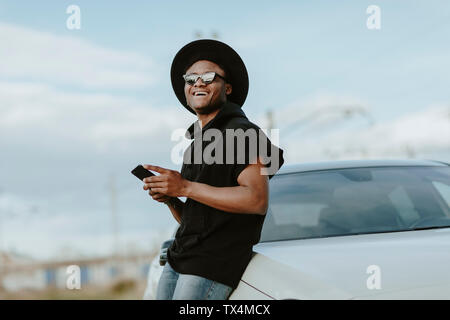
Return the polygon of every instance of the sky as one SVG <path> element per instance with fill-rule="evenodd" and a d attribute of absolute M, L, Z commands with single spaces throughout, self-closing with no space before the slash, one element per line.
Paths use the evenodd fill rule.
<path fill-rule="evenodd" d="M 173 131 L 186 129 L 196 118 L 182 107 L 172 91 L 169 73 L 173 57 L 182 46 L 196 39 L 217 37 L 234 48 L 246 63 L 250 81 L 249 93 L 243 108 L 249 119 L 263 128 L 268 127 L 267 112 L 272 111 L 274 128 L 279 129 L 279 144 L 285 151 L 286 163 L 369 158 L 414 158 L 450 161 L 450 58 L 450 3 L 446 1 L 209 1 L 205 3 L 182 1 L 52 1 L 0 1 L 0 249 L 42 259 L 62 258 L 73 255 L 94 256 L 110 254 L 113 248 L 112 188 L 117 189 L 115 201 L 117 208 L 120 250 L 124 252 L 136 249 L 149 250 L 170 234 L 177 224 L 164 205 L 153 201 L 130 171 L 139 163 L 153 164 L 180 171 L 181 164 L 172 162 L 171 153 L 177 142 L 170 139 Z M 380 29 L 369 29 L 366 24 L 371 14 L 366 11 L 370 5 L 378 5 L 380 12 Z M 72 14 L 65 12 L 71 4 L 80 8 L 80 29 L 69 29 L 66 25 Z"/>

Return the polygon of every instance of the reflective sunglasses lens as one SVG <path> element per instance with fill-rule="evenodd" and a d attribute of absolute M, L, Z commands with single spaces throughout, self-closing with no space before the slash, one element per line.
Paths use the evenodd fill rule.
<path fill-rule="evenodd" d="M 201 78 L 202 78 L 202 80 L 205 84 L 209 84 L 210 83 L 214 80 L 215 74 L 214 72 L 209 72 L 204 74 L 203 74 Z"/>
<path fill-rule="evenodd" d="M 192 74 L 190 75 L 185 75 L 184 78 L 186 83 L 190 85 L 194 85 L 197 80 L 199 77 L 198 75 Z"/>

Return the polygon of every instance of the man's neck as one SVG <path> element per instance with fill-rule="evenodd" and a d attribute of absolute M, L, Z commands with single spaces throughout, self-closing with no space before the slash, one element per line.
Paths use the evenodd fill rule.
<path fill-rule="evenodd" d="M 199 122 L 200 128 L 202 128 L 208 124 L 219 112 L 221 110 L 220 108 L 208 114 L 197 114 L 197 115 Z"/>

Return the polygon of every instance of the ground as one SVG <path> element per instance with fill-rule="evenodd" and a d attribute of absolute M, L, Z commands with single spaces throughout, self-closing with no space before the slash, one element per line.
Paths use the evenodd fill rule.
<path fill-rule="evenodd" d="M 134 280 L 128 280 L 124 279 L 116 282 L 108 286 L 91 286 L 85 287 L 79 290 L 73 290 L 52 288 L 40 291 L 36 290 L 24 290 L 16 292 L 10 292 L 0 291 L 0 300 L 83 300 L 141 300 L 146 286 L 146 281 L 142 281 L 138 282 Z"/>

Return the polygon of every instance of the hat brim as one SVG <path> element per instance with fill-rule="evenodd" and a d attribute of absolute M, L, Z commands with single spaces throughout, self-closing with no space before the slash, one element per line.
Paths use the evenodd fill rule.
<path fill-rule="evenodd" d="M 227 96 L 227 100 L 235 103 L 242 107 L 248 94 L 249 82 L 247 70 L 243 61 L 236 51 L 226 44 L 217 40 L 205 39 L 190 42 L 177 52 L 172 63 L 171 70 L 171 80 L 173 89 L 178 99 L 184 107 L 194 114 L 196 114 L 194 110 L 187 105 L 184 89 L 185 82 L 182 76 L 188 67 L 197 61 L 202 60 L 207 60 L 218 64 L 224 66 L 227 78 L 227 82 L 232 85 L 232 93 Z"/>

